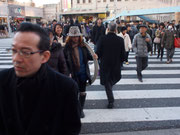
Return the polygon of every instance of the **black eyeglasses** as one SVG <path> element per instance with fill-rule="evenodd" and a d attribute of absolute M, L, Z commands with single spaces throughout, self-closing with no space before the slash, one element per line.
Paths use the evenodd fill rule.
<path fill-rule="evenodd" d="M 12 55 L 14 55 L 18 53 L 19 55 L 23 57 L 28 58 L 32 55 L 38 53 L 42 53 L 43 51 L 44 50 L 40 50 L 33 52 L 28 51 L 26 50 L 22 50 L 24 49 L 17 51 L 19 50 L 14 49 L 10 49 L 10 50 L 12 53 Z"/>

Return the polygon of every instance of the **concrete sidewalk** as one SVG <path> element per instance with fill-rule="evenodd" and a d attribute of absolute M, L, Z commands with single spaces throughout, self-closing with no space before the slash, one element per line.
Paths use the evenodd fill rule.
<path fill-rule="evenodd" d="M 80 134 L 83 135 L 180 135 L 180 129 L 165 129 L 163 130 L 158 130 L 144 131 L 139 131 L 129 132 L 125 132 L 111 133 L 106 133 L 102 134 L 104 133 L 96 134 Z"/>

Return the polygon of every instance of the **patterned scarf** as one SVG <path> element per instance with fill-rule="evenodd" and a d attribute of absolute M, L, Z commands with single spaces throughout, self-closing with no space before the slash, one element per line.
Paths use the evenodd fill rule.
<path fill-rule="evenodd" d="M 78 46 L 82 47 L 86 45 L 83 44 L 73 44 L 72 47 L 72 56 L 73 62 L 75 66 L 75 71 L 78 72 L 79 72 L 80 68 L 80 60 L 79 53 Z"/>

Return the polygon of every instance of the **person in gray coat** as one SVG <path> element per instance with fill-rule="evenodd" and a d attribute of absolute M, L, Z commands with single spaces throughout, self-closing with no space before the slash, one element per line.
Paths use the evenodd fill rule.
<path fill-rule="evenodd" d="M 147 26 L 145 25 L 140 25 L 140 31 L 139 33 L 135 35 L 133 42 L 133 49 L 136 55 L 135 58 L 136 56 L 137 70 L 137 76 L 139 81 L 142 82 L 143 82 L 142 77 L 142 73 L 141 73 L 148 65 L 148 46 L 152 47 L 152 41 L 150 36 L 147 32 Z"/>

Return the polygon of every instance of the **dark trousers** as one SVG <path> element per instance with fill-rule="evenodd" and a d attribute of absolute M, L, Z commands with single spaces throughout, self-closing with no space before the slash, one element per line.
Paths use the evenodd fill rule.
<path fill-rule="evenodd" d="M 129 52 L 125 52 L 125 62 L 129 62 L 128 61 Z"/>
<path fill-rule="evenodd" d="M 142 77 L 142 76 L 141 72 L 148 66 L 148 57 L 138 57 L 137 55 L 136 59 L 137 67 L 137 73 L 138 77 Z"/>
<path fill-rule="evenodd" d="M 156 54 L 156 51 L 157 45 L 158 44 L 154 43 L 154 54 Z"/>
<path fill-rule="evenodd" d="M 173 58 L 174 54 L 175 48 L 170 48 L 172 49 L 166 49 L 167 51 L 167 61 L 168 61 Z"/>
<path fill-rule="evenodd" d="M 160 56 L 162 60 L 164 53 L 164 47 L 161 47 L 161 44 L 157 44 L 158 54 L 158 58 Z"/>
<path fill-rule="evenodd" d="M 152 46 L 151 54 L 153 54 L 153 50 L 155 55 L 156 53 L 157 44 L 155 43 L 153 43 L 153 48 Z"/>
<path fill-rule="evenodd" d="M 106 93 L 109 103 L 113 103 L 114 102 L 114 98 L 112 89 L 112 85 L 108 82 L 106 82 L 104 86 L 105 86 Z"/>

